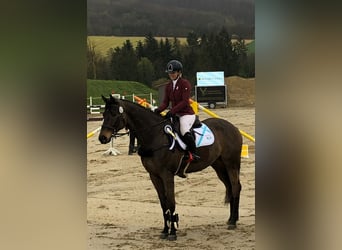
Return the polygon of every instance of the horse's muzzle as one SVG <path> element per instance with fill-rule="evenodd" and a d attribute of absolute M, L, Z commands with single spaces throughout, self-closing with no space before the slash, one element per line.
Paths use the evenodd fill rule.
<path fill-rule="evenodd" d="M 104 135 L 99 135 L 99 142 L 100 140 L 101 144 L 105 144 L 109 142 L 110 140 L 110 138 L 108 138 Z"/>

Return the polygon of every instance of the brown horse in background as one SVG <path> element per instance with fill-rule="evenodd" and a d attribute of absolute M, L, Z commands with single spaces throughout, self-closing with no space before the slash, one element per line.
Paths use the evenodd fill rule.
<path fill-rule="evenodd" d="M 105 103 L 105 109 L 103 115 L 103 124 L 99 135 L 99 139 L 102 144 L 109 143 L 112 136 L 117 134 L 119 130 L 128 127 L 130 130 L 135 131 L 140 146 L 139 153 L 143 165 L 149 174 L 152 182 L 158 194 L 163 213 L 164 221 L 164 228 L 161 234 L 161 238 L 166 238 L 170 240 L 177 240 L 176 225 L 178 225 L 178 214 L 175 213 L 175 194 L 174 177 L 178 169 L 179 164 L 184 155 L 184 150 L 177 148 L 172 151 L 169 150 L 170 140 L 168 135 L 163 131 L 166 125 L 171 125 L 171 121 L 133 102 L 114 98 L 110 95 L 109 99 L 102 96 Z M 225 202 L 230 204 L 230 215 L 228 221 L 228 229 L 232 229 L 236 228 L 236 223 L 239 217 L 239 205 L 241 185 L 239 180 L 242 142 L 242 137 L 238 129 L 228 121 L 218 118 L 209 118 L 202 121 L 210 128 L 214 135 L 215 141 L 212 145 L 201 147 L 197 149 L 201 159 L 196 162 L 191 162 L 186 171 L 188 173 L 200 171 L 211 165 L 218 177 L 224 184 L 226 188 Z"/>

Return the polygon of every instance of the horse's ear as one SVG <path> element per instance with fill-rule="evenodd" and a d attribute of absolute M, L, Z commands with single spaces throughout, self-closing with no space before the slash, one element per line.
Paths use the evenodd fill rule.
<path fill-rule="evenodd" d="M 119 103 L 119 100 L 115 97 L 112 95 L 110 95 L 110 99 L 111 103 L 116 103 L 114 104 Z"/>
<path fill-rule="evenodd" d="M 101 95 L 104 102 L 107 103 L 108 101 L 108 99 L 102 95 Z"/>

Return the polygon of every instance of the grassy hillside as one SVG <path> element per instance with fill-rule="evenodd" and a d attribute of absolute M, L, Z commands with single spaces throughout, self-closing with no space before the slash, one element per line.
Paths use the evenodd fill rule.
<path fill-rule="evenodd" d="M 134 37 L 136 36 L 88 36 L 89 41 L 95 46 L 95 51 L 99 53 L 103 56 L 106 56 L 109 49 L 111 48 L 122 47 L 124 43 L 126 40 L 130 40 L 134 48 L 137 46 L 138 41 L 144 42 L 145 38 L 145 37 L 140 36 Z M 182 44 L 186 44 L 186 38 L 177 38 Z M 155 37 L 159 42 L 160 38 L 165 40 L 165 37 Z M 172 42 L 174 38 L 170 37 L 167 38 Z"/>
<path fill-rule="evenodd" d="M 137 82 L 125 81 L 103 80 L 91 80 L 87 79 L 87 106 L 89 103 L 89 97 L 91 96 L 93 99 L 93 104 L 103 104 L 102 100 L 101 95 L 108 97 L 111 93 L 119 94 L 127 99 L 132 100 L 132 95 L 134 94 L 142 98 L 150 99 L 150 93 L 152 93 L 154 99 L 158 101 L 158 94 L 157 90 L 151 89 L 145 85 L 141 83 Z"/>

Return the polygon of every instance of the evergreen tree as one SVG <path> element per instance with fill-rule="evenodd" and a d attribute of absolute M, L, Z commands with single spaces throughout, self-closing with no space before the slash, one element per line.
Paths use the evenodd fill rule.
<path fill-rule="evenodd" d="M 197 34 L 193 31 L 189 33 L 187 37 L 187 43 L 190 48 L 195 47 L 199 45 L 199 38 Z"/>
<path fill-rule="evenodd" d="M 172 49 L 172 54 L 173 58 L 171 59 L 176 59 L 181 61 L 182 55 L 182 46 L 179 40 L 180 39 L 176 39 L 178 38 L 176 37 L 173 38 Z"/>
<path fill-rule="evenodd" d="M 137 69 L 137 81 L 143 83 L 148 86 L 151 87 L 152 85 L 152 81 L 155 80 L 154 68 L 153 65 L 149 59 L 145 57 L 144 57 L 138 62 Z"/>
<path fill-rule="evenodd" d="M 210 49 L 210 45 L 208 37 L 206 34 L 202 34 L 200 39 L 198 55 L 197 67 L 197 71 L 208 71 L 210 67 L 211 63 Z"/>
<path fill-rule="evenodd" d="M 172 50 L 172 46 L 168 38 L 166 38 L 165 41 L 165 43 L 163 39 L 160 40 L 159 46 L 160 56 L 158 56 L 164 60 L 162 61 L 166 64 L 170 59 L 171 61 L 172 55 L 173 57 Z"/>
<path fill-rule="evenodd" d="M 214 39 L 215 40 L 214 44 L 216 48 L 217 49 L 213 48 L 213 52 L 214 56 L 213 61 L 215 70 L 222 70 L 225 72 L 225 76 L 230 76 L 234 74 L 233 70 L 233 66 L 236 62 L 233 60 L 232 53 L 232 47 L 231 38 L 225 28 L 222 28 L 220 32 L 218 33 Z"/>
<path fill-rule="evenodd" d="M 250 53 L 252 54 L 248 54 L 247 59 L 247 64 L 246 69 L 247 67 L 247 73 L 246 77 L 255 77 L 255 53 Z"/>
<path fill-rule="evenodd" d="M 136 50 L 136 54 L 139 61 L 142 57 L 146 57 L 146 54 L 144 50 L 144 46 L 142 42 L 139 40 L 137 44 Z"/>
<path fill-rule="evenodd" d="M 190 32 L 187 37 L 187 46 L 185 47 L 184 56 L 184 63 L 186 66 L 186 70 L 187 74 L 186 74 L 190 82 L 192 82 L 194 86 L 195 85 L 196 77 L 196 72 L 199 70 L 200 50 L 199 42 L 200 40 L 198 36 L 195 32 Z"/>
<path fill-rule="evenodd" d="M 110 73 L 109 64 L 107 59 L 103 57 L 101 57 L 98 59 L 96 71 L 97 73 L 97 79 L 107 80 L 110 79 Z"/>
<path fill-rule="evenodd" d="M 137 78 L 137 65 L 138 61 L 135 52 L 131 43 L 128 39 L 127 39 L 122 48 L 116 47 L 113 52 L 111 56 L 111 62 L 110 66 L 112 75 L 112 78 L 118 80 L 136 80 Z"/>
<path fill-rule="evenodd" d="M 152 33 L 147 33 L 149 34 L 145 37 L 144 50 L 144 56 L 145 56 L 152 62 L 154 62 L 158 57 L 159 50 L 158 49 L 158 41 L 153 37 Z"/>
<path fill-rule="evenodd" d="M 172 46 L 168 38 L 166 38 L 165 41 L 165 43 L 163 39 L 160 40 L 159 45 L 159 53 L 158 57 L 154 62 L 154 66 L 156 74 L 156 78 L 161 78 L 165 77 L 165 68 L 167 63 L 172 59 L 173 59 Z"/>
<path fill-rule="evenodd" d="M 239 38 L 232 44 L 232 49 L 234 54 L 234 58 L 236 58 L 237 66 L 238 64 L 238 75 L 242 76 L 243 77 L 249 77 L 247 76 L 251 73 L 250 72 L 247 54 L 247 48 L 245 44 L 245 41 Z"/>

